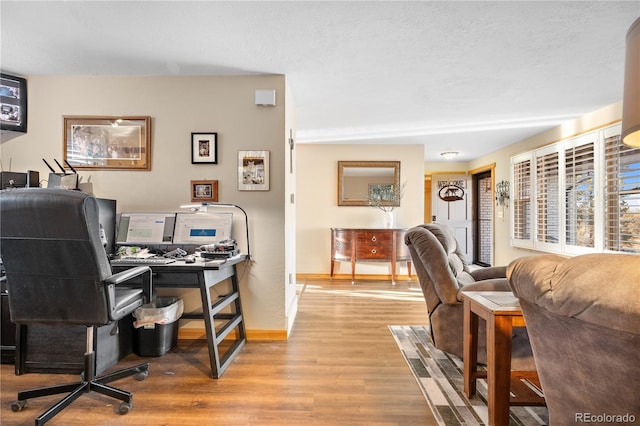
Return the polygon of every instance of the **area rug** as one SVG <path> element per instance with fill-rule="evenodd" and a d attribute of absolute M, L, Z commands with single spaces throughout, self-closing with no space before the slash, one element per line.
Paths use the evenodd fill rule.
<path fill-rule="evenodd" d="M 470 399 L 466 398 L 463 392 L 463 364 L 462 359 L 439 350 L 434 347 L 430 339 L 430 332 L 428 326 L 388 326 L 397 344 L 419 385 L 436 419 L 440 425 L 450 426 L 459 425 L 486 425 L 488 417 L 487 404 L 487 384 L 485 379 L 478 380 L 476 395 Z M 548 410 L 544 407 L 510 407 L 510 425 L 536 426 L 548 425 Z"/>

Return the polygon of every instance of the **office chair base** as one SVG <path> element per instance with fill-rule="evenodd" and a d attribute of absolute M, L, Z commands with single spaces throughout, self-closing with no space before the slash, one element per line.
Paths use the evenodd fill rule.
<path fill-rule="evenodd" d="M 93 378 L 91 372 L 87 375 L 89 380 L 84 380 L 73 383 L 37 388 L 18 392 L 17 399 L 11 403 L 11 407 L 12 411 L 16 412 L 20 411 L 27 406 L 27 400 L 40 397 L 64 393 L 69 394 L 41 414 L 35 421 L 36 426 L 43 425 L 61 411 L 68 406 L 81 395 L 93 391 L 119 400 L 123 402 L 118 406 L 118 413 L 122 415 L 127 414 L 132 407 L 133 394 L 129 392 L 107 385 L 107 383 L 126 377 L 133 376 L 137 380 L 143 380 L 148 376 L 149 363 L 143 363 L 138 365 Z"/>

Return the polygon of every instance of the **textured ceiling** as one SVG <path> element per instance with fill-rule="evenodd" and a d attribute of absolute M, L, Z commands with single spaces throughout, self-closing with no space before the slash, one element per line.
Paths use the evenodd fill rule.
<path fill-rule="evenodd" d="M 439 152 L 453 150 L 462 152 L 458 160 L 472 159 L 622 99 L 623 69 L 626 30 L 640 14 L 640 1 L 558 2 L 361 1 L 347 2 L 303 1 L 218 2 L 214 1 L 126 2 L 66 1 L 22 2 L 0 1 L 1 37 L 0 65 L 3 71 L 20 75 L 150 75 L 285 74 L 294 97 L 297 114 L 297 143 L 424 143 L 426 161 L 440 160 Z"/>

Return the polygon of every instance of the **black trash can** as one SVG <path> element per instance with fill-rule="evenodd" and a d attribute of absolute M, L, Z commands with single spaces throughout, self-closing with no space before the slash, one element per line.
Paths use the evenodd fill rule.
<path fill-rule="evenodd" d="M 154 302 L 141 306 L 134 311 L 136 334 L 134 341 L 134 351 L 138 356 L 147 357 L 155 357 L 162 356 L 177 345 L 178 332 L 179 326 L 179 319 L 183 312 L 183 300 L 173 297 L 157 297 Z"/>

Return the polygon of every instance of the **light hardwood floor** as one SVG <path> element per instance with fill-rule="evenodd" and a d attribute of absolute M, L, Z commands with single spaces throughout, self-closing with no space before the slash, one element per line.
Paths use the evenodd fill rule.
<path fill-rule="evenodd" d="M 387 327 L 391 325 L 426 324 L 427 318 L 426 307 L 417 282 L 400 281 L 394 287 L 388 282 L 357 282 L 352 286 L 349 281 L 317 281 L 299 284 L 300 298 L 297 318 L 289 341 L 261 342 L 249 341 L 239 356 L 219 380 L 209 378 L 206 341 L 180 340 L 178 347 L 163 357 L 150 358 L 150 374 L 146 380 L 139 382 L 131 378 L 121 379 L 112 385 L 134 392 L 134 408 L 124 416 L 113 413 L 116 405 L 112 399 L 93 393 L 82 396 L 48 424 L 55 425 L 339 425 L 436 425 L 433 416 Z M 1 365 L 1 396 L 0 425 L 32 425 L 36 416 L 59 398 L 53 397 L 35 399 L 21 412 L 13 413 L 9 405 L 20 389 L 77 380 L 77 376 L 34 374 L 15 376 L 11 365 Z M 141 358 L 131 354 L 115 366 L 119 368 L 141 362 Z"/>

